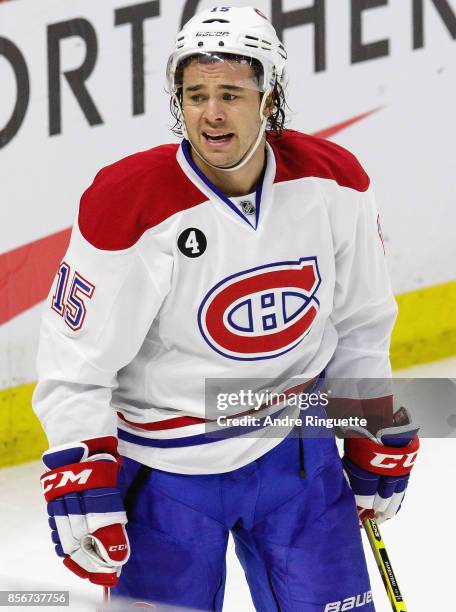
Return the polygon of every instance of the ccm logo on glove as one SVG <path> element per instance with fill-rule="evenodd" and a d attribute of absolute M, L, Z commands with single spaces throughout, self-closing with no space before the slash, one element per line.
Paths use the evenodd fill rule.
<path fill-rule="evenodd" d="M 57 497 L 70 493 L 82 491 L 88 489 L 107 487 L 115 487 L 116 485 L 118 470 L 118 463 L 114 460 L 109 461 L 103 460 L 101 461 L 86 461 L 82 464 L 78 463 L 66 466 L 63 470 L 58 468 L 47 473 L 42 476 L 41 481 L 46 501 L 51 501 Z"/>
<path fill-rule="evenodd" d="M 409 442 L 406 448 L 402 447 L 397 448 L 386 446 L 377 441 L 366 438 L 350 438 L 345 440 L 345 451 L 350 460 L 358 466 L 366 470 L 370 470 L 378 474 L 382 474 L 392 476 L 404 476 L 410 472 L 414 464 L 417 457 L 419 446 L 419 439 L 415 436 Z"/>
<path fill-rule="evenodd" d="M 121 544 L 123 545 L 111 546 L 108 548 L 109 552 L 113 552 L 127 550 L 128 548 L 129 547 L 125 544 Z"/>
<path fill-rule="evenodd" d="M 370 465 L 376 467 L 380 467 L 388 469 L 396 468 L 401 466 L 404 468 L 411 468 L 416 460 L 419 451 L 415 451 L 415 452 L 397 456 L 398 455 L 375 453 L 376 456 L 371 460 Z"/>
<path fill-rule="evenodd" d="M 71 471 L 66 471 L 51 473 L 50 475 L 46 475 L 42 478 L 41 482 L 43 489 L 44 494 L 51 490 L 53 488 L 63 487 L 69 482 L 73 483 L 86 484 L 89 478 L 92 473 L 92 469 L 86 469 L 79 473 L 75 473 Z M 55 480 L 59 476 L 61 476 L 60 482 L 56 483 L 52 483 L 45 486 L 47 481 Z"/>

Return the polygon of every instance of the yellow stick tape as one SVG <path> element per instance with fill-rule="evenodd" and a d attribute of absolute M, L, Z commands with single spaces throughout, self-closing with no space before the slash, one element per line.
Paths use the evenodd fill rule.
<path fill-rule="evenodd" d="M 392 337 L 391 360 L 394 369 L 406 368 L 412 365 L 437 360 L 456 354 L 456 281 L 398 295 L 399 315 Z M 0 467 L 18 464 L 38 458 L 47 447 L 47 441 L 37 418 L 31 409 L 31 398 L 35 384 L 28 384 L 22 386 L 0 391 Z"/>

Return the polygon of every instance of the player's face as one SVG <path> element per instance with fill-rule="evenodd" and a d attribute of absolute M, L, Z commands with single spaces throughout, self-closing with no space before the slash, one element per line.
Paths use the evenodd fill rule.
<path fill-rule="evenodd" d="M 255 83 L 252 68 L 247 64 L 229 61 L 206 63 L 194 61 L 184 69 L 183 80 L 183 109 L 188 136 L 192 144 L 206 161 L 220 168 L 232 166 L 240 162 L 257 138 L 260 125 L 259 111 L 261 96 Z"/>

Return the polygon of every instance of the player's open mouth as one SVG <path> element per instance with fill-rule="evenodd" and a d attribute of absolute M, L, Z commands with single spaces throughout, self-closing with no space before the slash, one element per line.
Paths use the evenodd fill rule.
<path fill-rule="evenodd" d="M 235 135 L 232 133 L 228 133 L 210 134 L 206 132 L 203 132 L 203 135 L 207 143 L 208 143 L 212 146 L 221 146 L 230 142 Z"/>

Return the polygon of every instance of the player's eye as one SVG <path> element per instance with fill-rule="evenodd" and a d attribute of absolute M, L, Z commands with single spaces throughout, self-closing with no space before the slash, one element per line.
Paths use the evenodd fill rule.
<path fill-rule="evenodd" d="M 237 99 L 239 97 L 235 95 L 230 93 L 224 93 L 223 96 L 223 100 L 228 101 L 233 101 Z"/>
<path fill-rule="evenodd" d="M 202 95 L 198 94 L 193 94 L 195 95 L 191 95 L 189 99 L 190 99 L 190 101 L 194 103 L 198 103 L 202 101 L 203 97 Z"/>

